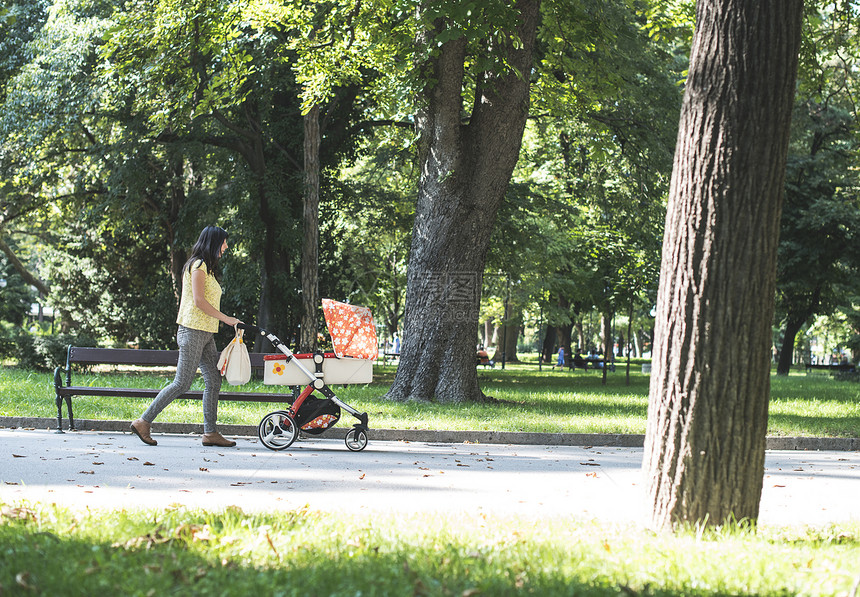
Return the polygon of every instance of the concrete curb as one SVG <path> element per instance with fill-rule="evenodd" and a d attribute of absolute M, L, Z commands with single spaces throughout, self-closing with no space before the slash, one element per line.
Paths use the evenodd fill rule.
<path fill-rule="evenodd" d="M 515 444 L 525 445 L 576 446 L 643 447 L 645 435 L 629 434 L 593 434 L 481 431 L 431 430 L 405 429 L 379 429 L 373 428 L 369 430 L 370 440 L 436 443 Z M 860 451 L 860 438 L 780 437 L 767 437 L 766 450 L 800 450 Z M 28 417 L 0 417 L 0 427 L 11 428 L 30 428 L 56 430 L 56 419 Z M 77 430 L 93 431 L 129 432 L 129 421 L 84 419 L 76 421 Z M 168 423 L 154 422 L 152 430 L 156 433 L 202 434 L 202 425 L 185 423 Z M 219 425 L 219 431 L 226 435 L 252 437 L 256 436 L 258 427 L 247 425 Z M 325 432 L 325 438 L 343 439 L 349 427 L 335 427 Z"/>

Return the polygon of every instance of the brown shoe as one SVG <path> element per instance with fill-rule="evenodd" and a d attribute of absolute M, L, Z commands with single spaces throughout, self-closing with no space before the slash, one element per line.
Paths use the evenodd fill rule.
<path fill-rule="evenodd" d="M 204 433 L 202 437 L 202 442 L 204 446 L 231 447 L 235 446 L 237 442 L 226 439 L 219 432 L 214 432 L 210 433 Z"/>
<path fill-rule="evenodd" d="M 131 431 L 139 437 L 145 444 L 153 446 L 157 445 L 157 441 L 150 436 L 151 424 L 143 419 L 137 419 L 131 423 L 130 427 Z"/>

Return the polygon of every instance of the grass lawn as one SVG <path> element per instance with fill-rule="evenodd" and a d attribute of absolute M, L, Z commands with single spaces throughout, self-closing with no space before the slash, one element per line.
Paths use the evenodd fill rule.
<path fill-rule="evenodd" d="M 568 519 L 499 518 L 455 513 L 429 518 L 412 515 L 393 515 L 362 519 L 341 513 L 300 510 L 249 515 L 236 508 L 213 512 L 175 508 L 145 511 L 73 511 L 45 505 L 16 506 L 0 505 L 0 590 L 1 594 L 106 595 L 209 595 L 451 596 L 464 597 L 530 594 L 543 596 L 602 595 L 810 595 L 848 595 L 857 589 L 860 555 L 860 524 L 824 528 L 694 531 L 659 536 L 637 527 Z"/>
<path fill-rule="evenodd" d="M 633 370 L 627 385 L 623 366 L 609 375 L 605 386 L 599 372 L 537 370 L 535 365 L 509 365 L 504 369 L 478 369 L 482 390 L 500 402 L 488 404 L 394 403 L 380 399 L 394 378 L 394 366 L 376 366 L 373 384 L 336 387 L 339 396 L 349 404 L 369 414 L 371 428 L 641 434 L 645 432 L 649 376 Z M 860 384 L 835 380 L 826 374 L 794 374 L 788 377 L 772 376 L 769 436 L 860 437 Z M 0 416 L 56 417 L 52 375 L 4 367 L 0 376 Z M 133 420 L 147 407 L 149 399 L 84 398 L 74 399 L 75 418 Z M 76 385 L 143 387 L 160 387 L 172 380 L 172 373 L 154 374 L 146 372 L 75 373 L 73 381 Z M 223 402 L 219 405 L 219 423 L 257 425 L 264 414 L 275 409 L 274 405 Z M 160 415 L 159 421 L 202 423 L 201 406 L 195 401 L 176 401 Z M 261 391 L 278 392 L 286 388 L 264 386 L 257 380 L 247 385 Z M 344 425 L 349 426 L 351 417 L 343 417 Z M 202 379 L 198 377 L 196 387 L 202 388 Z"/>

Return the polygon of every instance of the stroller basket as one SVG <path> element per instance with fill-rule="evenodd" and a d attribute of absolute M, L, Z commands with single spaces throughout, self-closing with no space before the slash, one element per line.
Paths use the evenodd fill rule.
<path fill-rule="evenodd" d="M 264 356 L 264 385 L 286 385 L 293 386 L 307 384 L 309 380 L 299 365 L 316 374 L 316 362 L 314 358 L 322 357 L 321 372 L 327 384 L 364 384 L 372 382 L 372 361 L 347 357 L 339 359 L 334 353 L 326 353 L 321 355 L 301 354 L 294 355 L 291 360 L 285 355 L 272 354 Z"/>

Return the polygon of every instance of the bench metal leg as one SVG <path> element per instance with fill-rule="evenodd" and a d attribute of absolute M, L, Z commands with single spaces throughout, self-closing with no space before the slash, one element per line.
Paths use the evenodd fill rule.
<path fill-rule="evenodd" d="M 64 433 L 62 427 L 62 397 L 58 393 L 56 397 L 57 415 L 57 428 L 56 433 L 60 434 Z"/>
<path fill-rule="evenodd" d="M 66 402 L 68 414 L 69 422 L 69 431 L 76 431 L 75 423 L 73 415 L 72 404 L 72 396 L 66 396 Z"/>

